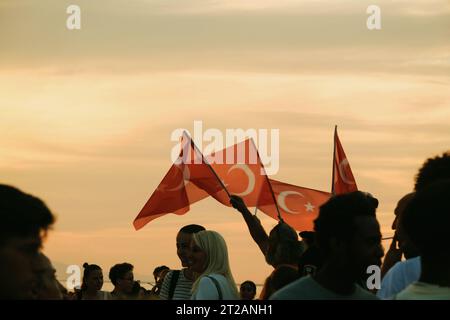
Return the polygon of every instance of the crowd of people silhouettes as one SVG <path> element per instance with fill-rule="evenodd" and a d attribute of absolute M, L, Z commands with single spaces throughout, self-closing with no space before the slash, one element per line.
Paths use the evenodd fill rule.
<path fill-rule="evenodd" d="M 450 227 L 450 151 L 427 160 L 416 174 L 413 192 L 407 194 L 398 201 L 392 226 L 395 234 L 385 255 L 381 242 L 382 237 L 377 217 L 378 200 L 369 193 L 359 191 L 333 196 L 320 207 L 319 214 L 314 223 L 314 231 L 305 231 L 298 233 L 282 220 L 267 234 L 257 217 L 252 215 L 241 198 L 233 195 L 230 200 L 233 207 L 241 213 L 252 237 L 273 270 L 266 279 L 258 299 L 265 300 L 384 299 L 441 299 L 450 300 L 450 239 L 448 231 Z M 0 299 L 34 299 L 107 300 L 137 299 L 156 300 L 254 300 L 257 292 L 255 283 L 249 280 L 240 284 L 239 291 L 232 273 L 226 241 L 220 233 L 194 224 L 181 227 L 176 236 L 177 253 L 182 269 L 172 270 L 166 266 L 155 267 L 153 274 L 156 285 L 149 291 L 134 280 L 133 265 L 125 262 L 112 266 L 108 275 L 115 288 L 110 292 L 103 291 L 103 269 L 98 265 L 85 263 L 81 287 L 70 293 L 56 278 L 56 271 L 49 260 L 42 252 L 42 246 L 49 231 L 55 223 L 55 217 L 42 200 L 9 185 L 0 185 L 0 284 Z M 380 266 L 382 279 L 380 288 L 376 289 L 367 287 L 367 267 Z"/>

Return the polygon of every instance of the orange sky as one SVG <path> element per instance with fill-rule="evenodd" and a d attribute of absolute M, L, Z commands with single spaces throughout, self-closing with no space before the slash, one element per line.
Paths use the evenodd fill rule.
<path fill-rule="evenodd" d="M 228 242 L 233 272 L 238 283 L 249 278 L 261 284 L 270 270 L 249 235 L 240 214 L 209 199 L 197 204 L 184 217 L 169 215 L 152 222 L 139 232 L 133 230 L 132 221 L 170 166 L 171 132 L 178 127 L 192 130 L 193 120 L 202 120 L 205 128 L 280 129 L 280 171 L 272 178 L 294 184 L 328 191 L 330 187 L 333 127 L 337 123 L 342 142 L 360 189 L 369 191 L 380 199 L 379 217 L 384 234 L 388 235 L 396 200 L 412 189 L 414 176 L 423 160 L 450 148 L 450 71 L 450 4 L 444 0 L 376 1 L 382 11 L 382 31 L 369 31 L 366 27 L 366 8 L 372 1 L 341 1 L 337 9 L 334 0 L 310 1 L 279 0 L 265 1 L 159 1 L 143 0 L 128 2 L 126 8 L 123 1 L 77 1 L 82 13 L 82 30 L 69 32 L 65 27 L 66 9 L 72 1 L 21 1 L 5 0 L 0 3 L 0 135 L 0 176 L 2 182 L 14 185 L 45 200 L 58 217 L 58 221 L 45 246 L 45 251 L 58 266 L 87 262 L 100 264 L 106 271 L 114 263 L 128 261 L 136 265 L 136 273 L 150 279 L 154 267 L 163 263 L 174 268 L 179 266 L 175 253 L 175 233 L 184 224 L 198 223 L 222 233 Z M 268 231 L 276 223 L 261 216 Z"/>

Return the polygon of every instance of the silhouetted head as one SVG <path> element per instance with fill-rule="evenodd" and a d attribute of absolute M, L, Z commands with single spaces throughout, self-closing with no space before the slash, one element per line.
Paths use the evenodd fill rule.
<path fill-rule="evenodd" d="M 156 283 L 157 282 L 158 282 L 161 277 L 162 272 L 165 270 L 169 270 L 171 269 L 167 266 L 163 265 L 161 266 L 159 266 L 154 269 L 153 274 Z"/>
<path fill-rule="evenodd" d="M 403 196 L 398 202 L 396 207 L 394 211 L 395 217 L 395 218 L 391 227 L 393 229 L 391 230 L 396 230 L 398 225 L 399 217 L 401 216 L 405 209 L 407 205 L 414 196 L 415 194 L 415 192 L 411 192 Z"/>
<path fill-rule="evenodd" d="M 134 282 L 133 265 L 127 263 L 115 264 L 111 269 L 110 268 L 109 277 L 114 286 L 116 291 L 127 294 L 130 294 L 133 288 Z"/>
<path fill-rule="evenodd" d="M 103 285 L 103 275 L 102 270 L 98 265 L 94 264 L 83 263 L 83 269 L 84 267 L 83 275 L 83 279 L 81 289 L 84 290 L 93 290 L 97 291 L 101 290 L 101 289 Z"/>
<path fill-rule="evenodd" d="M 435 182 L 417 192 L 415 196 L 406 207 L 402 221 L 405 231 L 419 251 L 423 259 L 435 261 L 443 260 L 450 261 L 450 239 L 449 235 L 450 225 L 450 179 Z"/>
<path fill-rule="evenodd" d="M 25 193 L 11 186 L 0 184 L 0 246 L 9 245 L 15 246 L 20 250 L 26 253 L 36 254 L 42 244 L 42 240 L 48 230 L 54 222 L 55 218 L 43 201 L 31 195 Z"/>
<path fill-rule="evenodd" d="M 408 235 L 404 230 L 403 224 L 402 222 L 405 209 L 409 203 L 413 198 L 416 192 L 413 192 L 406 195 L 400 199 L 394 212 L 396 216 L 392 226 L 393 229 L 396 230 L 395 235 L 397 239 L 399 248 L 404 255 L 406 259 L 410 259 L 419 255 L 418 250 L 412 242 Z"/>
<path fill-rule="evenodd" d="M 252 300 L 255 298 L 256 294 L 256 285 L 253 281 L 247 280 L 248 281 L 244 281 L 240 286 L 240 296 L 241 300 Z"/>
<path fill-rule="evenodd" d="M 446 151 L 440 156 L 435 156 L 437 157 L 427 159 L 419 170 L 419 171 L 416 177 L 415 187 L 415 191 L 419 191 L 423 189 L 429 185 L 439 180 L 445 180 L 450 179 L 450 151 Z"/>
<path fill-rule="evenodd" d="M 185 226 L 180 229 L 178 233 L 176 238 L 177 254 L 181 262 L 183 267 L 188 267 L 188 257 L 190 248 L 190 244 L 192 240 L 192 235 L 206 229 L 202 225 L 190 224 Z"/>
<path fill-rule="evenodd" d="M 378 201 L 374 201 L 373 197 L 366 193 L 358 191 L 350 193 L 334 196 L 321 206 L 318 218 L 314 221 L 317 244 L 324 256 L 325 263 L 332 261 L 335 266 L 350 271 L 355 276 L 355 280 L 361 279 L 369 265 L 381 265 L 381 259 L 384 253 L 381 244 L 381 236 L 379 224 L 375 214 Z"/>
<path fill-rule="evenodd" d="M 0 184 L 0 285 L 0 299 L 28 299 L 32 298 L 32 288 L 31 286 L 33 275 L 32 265 L 42 261 L 38 253 L 46 233 L 54 222 L 55 218 L 43 201 L 18 189 L 8 185 Z"/>
<path fill-rule="evenodd" d="M 279 221 L 277 225 L 270 231 L 269 238 L 269 245 L 267 253 L 265 258 L 267 263 L 275 267 L 281 264 L 289 264 L 296 265 L 301 254 L 301 246 L 298 240 L 298 236 L 296 231 L 286 223 L 283 221 Z"/>

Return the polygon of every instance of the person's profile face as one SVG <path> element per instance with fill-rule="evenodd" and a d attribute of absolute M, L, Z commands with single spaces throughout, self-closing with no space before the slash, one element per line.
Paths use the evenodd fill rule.
<path fill-rule="evenodd" d="M 190 253 L 190 246 L 192 238 L 192 234 L 185 233 L 181 232 L 179 232 L 176 238 L 176 240 L 177 254 L 180 260 L 183 267 L 188 267 L 188 256 Z"/>
<path fill-rule="evenodd" d="M 91 288 L 96 290 L 97 291 L 101 290 L 101 289 L 103 285 L 103 275 L 102 270 L 95 270 L 91 271 L 86 282 L 88 288 Z"/>
<path fill-rule="evenodd" d="M 391 227 L 393 229 L 391 230 L 396 230 L 398 228 L 399 220 L 409 202 L 411 201 L 414 195 L 414 193 L 410 193 L 406 195 L 399 200 L 396 207 L 394 211 L 395 217 L 395 218 Z"/>
<path fill-rule="evenodd" d="M 352 265 L 352 269 L 359 274 L 365 274 L 368 266 L 372 265 L 381 266 L 381 259 L 385 253 L 381 243 L 382 236 L 380 230 L 379 224 L 375 217 L 369 216 L 361 216 L 355 218 L 355 226 L 356 228 L 354 237 L 351 244 L 351 249 L 347 258 Z"/>
<path fill-rule="evenodd" d="M 129 271 L 125 273 L 123 277 L 118 279 L 117 283 L 121 291 L 128 294 L 132 292 L 134 283 L 134 278 L 133 271 Z"/>
<path fill-rule="evenodd" d="M 206 270 L 207 266 L 206 262 L 207 258 L 207 256 L 206 252 L 201 249 L 195 242 L 192 238 L 190 245 L 190 250 L 188 258 L 188 265 L 191 270 L 197 273 L 202 273 Z"/>

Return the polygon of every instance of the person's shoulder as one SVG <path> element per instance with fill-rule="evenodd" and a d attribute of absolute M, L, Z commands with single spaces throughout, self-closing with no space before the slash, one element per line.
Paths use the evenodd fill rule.
<path fill-rule="evenodd" d="M 303 288 L 312 286 L 315 281 L 309 276 L 304 276 L 306 277 L 302 277 L 287 285 L 273 294 L 270 298 L 270 300 L 287 300 L 296 299 L 300 298 Z"/>
<path fill-rule="evenodd" d="M 412 270 L 420 268 L 420 257 L 415 257 L 409 259 L 397 262 L 386 274 L 384 278 L 388 279 L 392 279 L 394 276 L 397 280 L 398 276 L 396 275 L 405 275 L 407 270 Z"/>
<path fill-rule="evenodd" d="M 421 263 L 421 258 L 422 257 L 419 256 L 415 257 L 408 259 L 404 261 L 404 268 L 415 268 L 420 267 Z"/>
<path fill-rule="evenodd" d="M 403 274 L 406 267 L 407 269 L 410 258 L 409 260 L 405 260 L 396 262 L 387 272 L 381 281 L 386 283 L 388 282 L 398 278 L 396 275 L 399 274 Z"/>
<path fill-rule="evenodd" d="M 180 271 L 178 270 L 169 270 L 166 275 L 164 279 L 170 279 L 174 273 L 176 271 Z"/>
<path fill-rule="evenodd" d="M 224 275 L 216 273 L 212 273 L 205 276 L 208 277 L 213 278 L 219 281 L 223 281 L 224 279 L 226 282 L 226 277 Z"/>
<path fill-rule="evenodd" d="M 210 274 L 202 276 L 200 280 L 200 284 L 203 283 L 213 284 L 214 286 L 214 280 L 221 282 L 222 281 L 224 277 L 218 274 Z"/>
<path fill-rule="evenodd" d="M 205 284 L 209 285 L 213 285 L 214 283 L 212 279 L 210 279 L 214 276 L 210 275 L 205 275 L 201 277 L 199 281 L 199 283 L 200 287 L 203 283 L 204 286 Z"/>
<path fill-rule="evenodd" d="M 353 295 L 352 299 L 359 300 L 379 300 L 381 299 L 374 294 L 366 290 L 360 286 L 361 285 L 356 284 L 356 289 L 354 294 Z"/>
<path fill-rule="evenodd" d="M 226 278 L 222 275 L 213 273 L 214 274 L 210 274 L 202 276 L 199 281 L 199 287 L 212 287 L 216 288 L 216 284 L 223 286 L 223 284 L 227 282 Z"/>
<path fill-rule="evenodd" d="M 420 264 L 420 256 L 418 256 L 409 259 L 397 262 L 391 269 L 394 272 L 402 272 L 405 268 L 409 268 L 419 266 Z M 390 271 L 389 269 L 388 273 Z"/>

